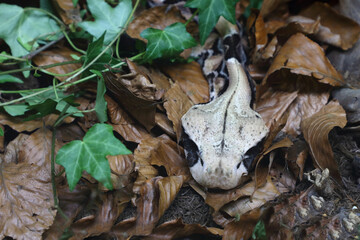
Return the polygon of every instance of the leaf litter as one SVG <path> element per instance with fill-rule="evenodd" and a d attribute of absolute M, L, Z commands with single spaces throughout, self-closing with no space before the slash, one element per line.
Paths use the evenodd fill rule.
<path fill-rule="evenodd" d="M 351 170 L 346 173 L 338 158 L 338 149 L 346 153 L 347 162 L 352 166 L 359 157 L 356 136 L 342 145 L 333 141 L 353 134 L 347 124 L 350 116 L 352 125 L 357 125 L 352 98 L 343 101 L 344 95 L 333 94 L 335 89 L 346 86 L 347 82 L 327 58 L 328 50 L 337 47 L 348 50 L 358 41 L 360 29 L 356 22 L 338 13 L 333 6 L 317 2 L 310 6 L 297 5 L 301 10 L 295 16 L 290 9 L 288 1 L 264 1 L 260 11 L 253 11 L 248 24 L 251 74 L 257 82 L 256 108 L 271 130 L 263 152 L 258 158 L 246 183 L 234 189 L 226 191 L 213 191 L 204 189 L 192 180 L 180 141 L 181 127 L 180 118 L 193 104 L 204 103 L 209 99 L 208 84 L 198 63 L 171 63 L 162 61 L 146 64 L 126 59 L 128 68 L 112 69 L 104 75 L 108 90 L 104 96 L 107 103 L 108 123 L 112 128 L 88 141 L 87 135 L 99 127 L 95 113 L 87 113 L 80 119 L 69 118 L 57 131 L 55 150 L 75 139 L 85 147 L 89 141 L 97 146 L 87 151 L 88 155 L 101 153 L 90 150 L 101 147 L 104 162 L 108 163 L 108 174 L 96 177 L 104 186 L 92 177 L 91 158 L 81 161 L 86 165 L 70 169 L 79 171 L 73 179 L 67 167 L 65 177 L 59 164 L 56 168 L 56 186 L 61 214 L 54 204 L 50 173 L 51 127 L 58 117 L 54 114 L 25 122 L 20 118 L 1 113 L 0 121 L 5 133 L 0 161 L 1 189 L 1 238 L 8 237 L 19 239 L 56 239 L 67 236 L 71 239 L 127 239 L 138 236 L 142 239 L 172 239 L 200 235 L 209 239 L 249 239 L 259 221 L 264 223 L 266 235 L 269 239 L 303 238 L 308 239 L 343 236 L 347 238 L 356 236 L 360 222 L 358 209 L 359 203 L 356 174 Z M 114 19 L 103 20 L 105 15 L 94 8 L 96 1 L 90 1 L 83 5 L 71 5 L 73 1 L 66 1 L 68 6 L 57 4 L 56 8 L 64 23 L 70 25 L 79 21 L 78 8 L 87 5 L 95 21 L 84 21 L 79 25 L 97 40 L 85 56 L 85 63 L 92 61 L 103 49 L 102 43 L 111 41 L 125 23 L 128 7 L 120 9 L 121 4 L 129 5 L 131 1 L 123 1 L 116 7 L 104 6 L 109 15 L 124 11 L 124 18 L 113 24 Z M 151 36 L 169 37 L 174 33 L 165 28 L 177 22 L 185 23 L 189 16 L 182 16 L 181 7 L 171 5 L 150 8 L 137 14 L 127 30 L 128 37 L 143 41 L 142 36 L 149 39 L 147 58 L 152 61 L 155 56 L 165 57 L 172 52 L 152 47 Z M 189 32 L 187 45 L 174 47 L 171 51 L 180 52 L 194 44 L 195 39 L 204 41 L 209 32 L 202 17 L 211 13 L 217 6 L 214 1 L 206 0 L 199 7 L 195 1 L 188 1 L 188 6 L 200 8 L 200 32 L 193 20 L 186 28 Z M 56 48 L 40 52 L 32 61 L 39 66 L 74 60 L 77 54 L 60 43 Z M 90 109 L 95 106 L 96 86 L 86 83 L 83 89 L 87 91 L 81 98 L 76 96 L 75 101 L 81 104 L 78 109 Z M 118 154 L 120 151 L 105 151 L 107 147 L 118 144 L 120 139 L 133 153 L 128 155 L 106 156 Z M 69 73 L 79 68 L 81 62 L 47 69 L 56 74 Z M 230 10 L 234 1 L 226 3 L 227 11 L 224 17 L 234 20 Z M 98 31 L 106 22 L 108 26 L 106 34 Z M 141 33 L 148 27 L 157 28 L 157 31 Z M 59 150 L 58 160 L 68 161 Z M 105 137 L 111 132 L 115 133 L 108 143 Z M 104 66 L 108 59 L 102 58 L 97 63 Z M 188 212 L 201 213 L 201 220 Z M 181 56 L 189 56 L 192 51 L 186 50 Z M 67 77 L 57 76 L 59 81 L 66 81 Z M 12 50 L 20 47 L 8 43 Z M 177 34 L 186 29 L 183 24 L 181 31 L 176 29 Z M 341 102 L 332 100 L 331 94 Z M 207 2 L 210 9 L 203 9 Z M 127 39 L 121 38 L 120 45 Z M 170 43 L 164 41 L 164 48 Z M 73 147 L 78 151 L 82 147 Z"/>

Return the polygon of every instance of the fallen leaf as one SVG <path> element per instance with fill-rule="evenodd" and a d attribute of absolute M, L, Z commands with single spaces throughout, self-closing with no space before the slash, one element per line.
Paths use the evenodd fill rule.
<path fill-rule="evenodd" d="M 305 141 L 296 139 L 293 145 L 287 149 L 285 157 L 287 163 L 291 171 L 293 172 L 294 176 L 298 177 L 301 181 L 303 178 L 304 169 L 306 160 L 309 152 Z"/>
<path fill-rule="evenodd" d="M 178 83 L 176 83 L 172 85 L 172 86 L 165 94 L 164 99 L 165 97 L 164 109 L 165 107 L 167 115 L 169 119 L 170 120 L 171 120 L 173 124 L 173 128 L 176 134 L 178 141 L 180 138 L 182 129 L 181 124 L 181 118 L 190 108 L 193 104 L 192 103 L 187 96 L 181 89 Z"/>
<path fill-rule="evenodd" d="M 2 154 L 0 161 L 0 173 L 2 177 L 0 179 L 0 200 L 1 204 L 0 209 L 0 223 L 2 230 L 0 234 L 0 238 L 11 237 L 18 239 L 40 239 L 43 232 L 51 226 L 55 218 L 56 212 L 53 196 L 51 181 L 50 163 L 51 141 L 51 133 L 46 129 L 40 129 L 22 141 L 23 145 L 19 146 L 16 153 L 9 160 L 5 162 Z M 23 135 L 19 135 L 17 139 L 13 140 L 21 139 Z"/>
<path fill-rule="evenodd" d="M 335 127 L 343 128 L 347 124 L 346 115 L 344 110 L 337 101 L 332 101 L 324 106 L 319 112 L 308 118 L 303 120 L 301 124 L 302 131 L 304 135 L 305 141 L 309 144 L 310 152 L 316 164 L 323 170 L 328 167 L 330 174 L 338 181 L 342 181 L 339 172 L 338 165 L 334 158 L 332 149 L 328 139 L 328 135 L 331 130 Z"/>
<path fill-rule="evenodd" d="M 114 74 L 110 72 L 103 73 L 103 74 L 107 88 L 114 94 L 116 98 L 127 111 L 149 131 L 154 127 L 155 123 L 155 114 L 156 106 L 158 102 L 142 98 L 135 95 L 121 83 L 121 80 Z"/>
<path fill-rule="evenodd" d="M 120 240 L 127 240 L 131 238 L 136 232 L 135 226 L 136 222 L 136 218 L 134 217 L 132 218 L 126 219 L 120 222 L 113 226 L 111 230 L 110 235 L 117 237 Z"/>
<path fill-rule="evenodd" d="M 202 70 L 200 66 L 197 62 L 194 61 L 190 63 L 181 63 L 161 66 L 161 70 L 166 74 L 172 78 L 181 88 L 191 100 L 194 104 L 205 103 L 209 101 L 209 87 L 207 81 L 203 75 Z"/>
<path fill-rule="evenodd" d="M 173 7 L 168 10 L 168 6 L 161 6 L 159 7 L 155 7 L 142 11 L 129 25 L 126 32 L 130 37 L 138 39 L 147 42 L 147 40 L 141 37 L 140 34 L 142 32 L 146 29 L 151 27 L 152 28 L 161 29 L 161 30 L 168 26 L 177 22 L 185 23 L 186 21 L 182 16 L 180 12 L 177 8 Z M 196 24 L 190 22 L 187 26 L 187 30 L 191 33 L 196 34 L 197 30 Z"/>
<path fill-rule="evenodd" d="M 51 226 L 43 235 L 43 239 L 50 240 L 55 240 L 60 239 L 64 232 L 72 223 L 75 218 L 78 214 L 85 206 L 87 204 L 90 197 L 91 190 L 86 186 L 77 185 L 73 191 L 70 191 L 67 185 L 58 185 L 57 189 L 59 201 L 59 206 L 64 214 L 68 217 L 65 219 L 63 215 L 59 214 L 59 211 L 57 214 L 53 224 Z"/>
<path fill-rule="evenodd" d="M 195 234 L 201 234 L 203 238 L 207 239 L 207 237 L 212 237 L 209 235 L 218 235 L 222 236 L 223 230 L 218 228 L 211 228 L 199 225 L 200 224 L 184 224 L 180 218 L 162 224 L 156 227 L 153 231 L 149 236 L 144 237 L 144 240 L 169 240 L 182 238 L 189 237 Z"/>
<path fill-rule="evenodd" d="M 184 154 L 183 149 L 165 135 L 161 135 L 160 137 L 154 138 L 149 138 L 145 139 L 139 144 L 137 148 L 134 152 L 134 160 L 136 164 L 136 169 L 139 174 L 137 180 L 136 178 L 135 186 L 141 186 L 146 179 L 150 179 L 156 176 L 157 172 L 153 165 L 160 166 L 164 166 L 168 176 L 180 176 L 184 177 L 184 181 L 188 181 L 191 177 Z"/>
<path fill-rule="evenodd" d="M 277 16 L 281 16 L 286 14 L 288 11 L 288 2 L 290 2 L 290 0 L 264 0 L 261 7 L 260 14 L 265 18 L 269 16 L 276 18 Z"/>
<path fill-rule="evenodd" d="M 153 230 L 157 222 L 165 211 L 170 205 L 173 200 L 181 187 L 183 183 L 183 176 L 177 176 L 161 177 L 159 176 L 146 181 L 141 187 L 140 190 L 140 195 L 136 202 L 137 209 L 136 230 L 136 235 L 149 235 Z"/>
<path fill-rule="evenodd" d="M 143 139 L 150 137 L 150 135 L 144 127 L 135 122 L 114 100 L 107 95 L 105 95 L 105 99 L 107 103 L 109 118 L 110 116 L 110 123 L 113 127 L 115 131 L 119 133 L 125 140 L 138 143 Z"/>
<path fill-rule="evenodd" d="M 301 15 L 315 20 L 320 17 L 320 22 L 323 29 L 320 28 L 318 33 L 315 34 L 315 37 L 324 42 L 328 43 L 346 50 L 352 47 L 356 43 L 360 36 L 360 26 L 354 21 L 344 16 L 339 14 L 334 10 L 326 3 L 315 2 L 306 9 L 299 14 Z"/>
<path fill-rule="evenodd" d="M 83 239 L 87 237 L 93 236 L 97 236 L 103 233 L 110 231 L 115 222 L 117 218 L 123 210 L 131 198 L 131 194 L 127 190 L 119 191 L 114 192 L 101 193 L 99 196 L 101 200 L 96 202 L 97 206 L 96 210 L 96 214 L 84 217 L 78 220 L 71 225 L 71 230 L 74 234 L 70 239 L 74 240 L 77 239 Z"/>
<path fill-rule="evenodd" d="M 161 113 L 156 113 L 155 116 L 155 121 L 157 125 L 158 126 L 168 135 L 173 138 L 176 138 L 176 134 L 173 129 L 173 125 L 171 121 L 169 120 L 165 114 Z"/>
<path fill-rule="evenodd" d="M 68 25 L 72 23 L 76 23 L 81 21 L 80 10 L 80 9 L 79 5 L 74 6 L 73 1 L 71 0 L 52 0 L 53 5 L 55 8 L 57 13 L 58 13 L 65 24 Z"/>
<path fill-rule="evenodd" d="M 171 87 L 169 79 L 170 78 L 165 75 L 157 68 L 149 66 L 146 67 L 142 65 L 136 65 L 138 70 L 137 71 L 142 73 L 142 74 L 147 76 L 151 81 L 154 85 L 155 84 L 157 89 L 162 89 L 166 91 Z"/>
<path fill-rule="evenodd" d="M 133 160 L 133 155 L 118 155 L 114 156 L 108 156 L 107 158 L 109 162 L 111 171 L 111 179 L 114 189 L 120 189 L 129 186 L 133 181 L 134 176 L 135 164 Z M 103 191 L 106 189 L 102 189 Z"/>
<path fill-rule="evenodd" d="M 255 63 L 261 60 L 261 54 L 265 47 L 268 42 L 268 38 L 266 30 L 264 21 L 261 15 L 259 10 L 255 9 L 252 9 L 251 15 L 249 17 L 247 23 L 247 29 L 249 33 L 249 37 L 252 51 L 253 51 L 253 55 L 252 58 Z"/>
<path fill-rule="evenodd" d="M 70 55 L 81 56 L 76 52 L 70 49 L 62 46 L 60 50 L 59 48 L 45 51 L 43 51 L 38 54 L 32 59 L 35 64 L 39 66 L 44 66 L 52 64 L 60 63 L 68 61 L 74 61 L 73 57 Z M 57 74 L 67 74 L 81 68 L 81 64 L 79 63 L 72 63 L 74 64 L 70 64 L 62 65 L 46 69 L 46 71 Z M 54 76 L 57 78 L 61 81 L 65 81 L 69 76 Z M 79 76 L 73 79 L 78 81 Z"/>
<path fill-rule="evenodd" d="M 360 122 L 360 100 L 358 96 L 360 96 L 360 89 L 340 88 L 342 89 L 337 89 L 332 92 L 332 94 L 333 98 L 337 99 L 346 112 L 347 120 L 350 123 L 355 123 Z"/>

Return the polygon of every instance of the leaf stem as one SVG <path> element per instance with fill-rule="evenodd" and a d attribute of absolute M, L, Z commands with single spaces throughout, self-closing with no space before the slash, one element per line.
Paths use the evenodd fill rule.
<path fill-rule="evenodd" d="M 198 14 L 199 10 L 198 8 L 187 21 L 186 21 L 184 25 L 187 26 L 188 23 L 192 21 L 194 17 Z"/>

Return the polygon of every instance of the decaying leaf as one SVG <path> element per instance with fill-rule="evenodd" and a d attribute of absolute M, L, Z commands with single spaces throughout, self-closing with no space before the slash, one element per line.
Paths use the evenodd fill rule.
<path fill-rule="evenodd" d="M 113 127 L 116 132 L 117 132 L 127 141 L 137 142 L 138 143 L 143 139 L 150 137 L 150 134 L 140 125 L 133 120 L 113 99 L 106 95 L 105 94 L 105 99 L 107 103 L 109 118 L 110 116 L 110 123 Z"/>
<path fill-rule="evenodd" d="M 176 134 L 173 129 L 173 125 L 171 121 L 169 120 L 165 114 L 161 113 L 156 113 L 155 116 L 155 121 L 157 125 L 158 126 L 168 135 L 173 138 L 176 138 Z"/>
<path fill-rule="evenodd" d="M 149 235 L 152 231 L 155 225 L 165 211 L 171 204 L 182 185 L 184 180 L 183 176 L 177 176 L 161 177 L 160 176 L 147 180 L 140 188 L 140 195 L 136 202 L 137 209 L 136 230 L 136 235 Z"/>
<path fill-rule="evenodd" d="M 316 164 L 323 170 L 326 168 L 330 169 L 330 173 L 337 181 L 341 180 L 337 163 L 334 158 L 332 149 L 329 142 L 328 137 L 329 132 L 335 127 L 343 128 L 347 123 L 346 119 L 346 115 L 344 110 L 337 101 L 333 101 L 323 107 L 320 111 L 309 118 L 303 120 L 301 126 L 304 137 L 308 144 L 309 144 L 310 152 Z"/>
<path fill-rule="evenodd" d="M 39 66 L 43 66 L 53 64 L 60 63 L 68 61 L 74 61 L 74 60 L 71 55 L 79 56 L 80 55 L 76 52 L 68 48 L 64 47 L 60 48 L 62 49 L 55 49 L 44 51 L 41 52 L 32 59 L 35 64 Z M 78 63 L 73 63 L 75 64 L 70 64 L 62 65 L 54 67 L 47 69 L 46 70 L 52 73 L 59 74 L 65 74 L 70 73 L 80 68 L 82 64 Z M 55 76 L 61 81 L 65 81 L 69 76 Z M 80 78 L 78 77 L 73 79 L 76 80 Z"/>
<path fill-rule="evenodd" d="M 68 25 L 72 23 L 76 23 L 81 21 L 80 10 L 80 9 L 79 5 L 74 6 L 73 1 L 71 0 L 52 0 L 53 5 L 60 16 L 64 23 Z"/>
<path fill-rule="evenodd" d="M 268 39 L 267 33 L 265 28 L 265 24 L 261 15 L 260 14 L 259 10 L 255 9 L 253 9 L 249 18 L 247 22 L 247 28 L 250 33 L 250 44 L 252 45 L 253 53 L 253 61 L 256 62 L 260 60 L 262 51 L 266 46 Z"/>
<path fill-rule="evenodd" d="M 354 21 L 344 16 L 339 14 L 334 10 L 326 3 L 315 2 L 306 9 L 299 14 L 301 15 L 315 20 L 320 18 L 320 22 L 322 27 L 320 27 L 319 31 L 315 36 L 320 40 L 327 43 L 340 47 L 344 50 L 346 50 L 350 48 L 356 43 L 360 36 L 360 26 Z"/>
<path fill-rule="evenodd" d="M 209 87 L 207 81 L 203 75 L 200 65 L 196 61 L 189 63 L 182 63 L 167 65 L 161 67 L 162 71 L 168 75 L 177 83 L 178 83 L 181 88 L 191 100 L 194 104 L 205 103 L 209 101 Z"/>
<path fill-rule="evenodd" d="M 127 88 L 124 85 L 118 77 L 114 74 L 110 72 L 105 72 L 107 73 L 103 73 L 107 88 L 113 93 L 120 104 L 138 121 L 149 131 L 154 127 L 155 123 L 155 114 L 156 106 L 158 102 L 142 98 L 135 95 Z"/>
<path fill-rule="evenodd" d="M 0 225 L 2 230 L 0 234 L 0 239 L 6 236 L 18 239 L 40 239 L 43 232 L 51 226 L 55 218 L 56 210 L 54 207 L 54 202 L 51 183 L 50 160 L 51 134 L 47 129 L 40 129 L 28 137 L 22 140 L 24 145 L 19 146 L 16 153 L 12 157 L 11 161 L 5 161 L 3 155 L 0 156 L 0 187 L 0 200 L 1 204 L 0 209 Z M 22 138 L 20 134 L 17 139 Z"/>
<path fill-rule="evenodd" d="M 148 138 L 143 140 L 138 146 L 134 153 L 134 160 L 136 164 L 136 169 L 139 174 L 134 186 L 141 186 L 146 179 L 151 179 L 157 175 L 157 171 L 152 165 L 160 166 L 164 166 L 168 176 L 183 176 L 185 182 L 191 178 L 187 163 L 184 157 L 183 149 L 165 135 L 163 135 L 157 138 Z"/>
<path fill-rule="evenodd" d="M 133 161 L 133 155 L 118 155 L 116 156 L 109 156 L 107 157 L 110 165 L 111 173 L 111 179 L 114 189 L 120 189 L 129 186 L 133 181 L 135 164 Z"/>
<path fill-rule="evenodd" d="M 181 132 L 182 131 L 181 126 L 181 118 L 190 108 L 193 104 L 192 103 L 187 96 L 181 89 L 178 83 L 176 83 L 172 85 L 172 87 L 166 92 L 165 96 L 165 100 L 164 107 L 166 110 L 168 118 L 172 121 L 174 130 L 178 139 L 180 138 Z"/>
<path fill-rule="evenodd" d="M 163 223 L 154 229 L 152 233 L 144 238 L 144 240 L 170 240 L 174 239 L 187 237 L 196 234 L 201 234 L 203 238 L 205 238 L 210 235 L 222 235 L 223 230 L 218 228 L 208 228 L 204 226 L 197 224 L 184 224 L 181 219 L 176 219 L 171 221 Z"/>

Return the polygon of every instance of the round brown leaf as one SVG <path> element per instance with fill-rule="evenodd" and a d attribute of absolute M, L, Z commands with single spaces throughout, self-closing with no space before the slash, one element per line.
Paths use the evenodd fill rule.
<path fill-rule="evenodd" d="M 314 160 L 319 167 L 323 170 L 328 167 L 331 175 L 337 180 L 341 180 L 339 172 L 338 165 L 334 158 L 332 149 L 328 139 L 328 135 L 331 130 L 335 127 L 343 128 L 347 122 L 346 118 L 346 114 L 344 110 L 337 101 L 334 100 L 322 108 L 319 112 L 308 118 L 302 121 L 301 126 L 304 137 L 310 148 L 310 152 Z"/>

